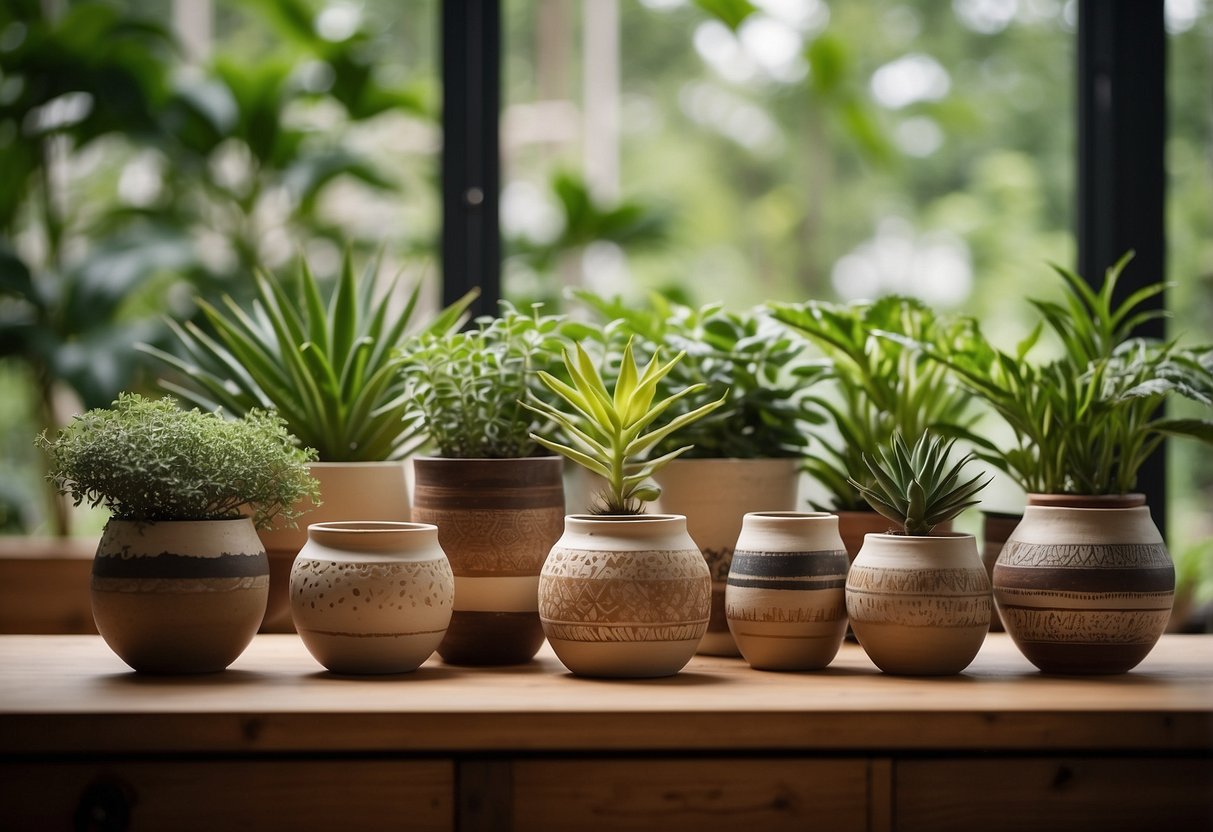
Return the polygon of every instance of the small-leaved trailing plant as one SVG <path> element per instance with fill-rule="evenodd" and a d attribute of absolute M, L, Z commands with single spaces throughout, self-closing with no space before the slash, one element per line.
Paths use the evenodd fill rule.
<path fill-rule="evenodd" d="M 319 284 L 305 261 L 301 260 L 296 292 L 290 292 L 281 280 L 263 271 L 256 276 L 256 300 L 250 313 L 226 296 L 224 310 L 199 302 L 216 336 L 191 323 L 170 323 L 184 350 L 184 358 L 146 345 L 141 348 L 179 371 L 185 382 L 161 381 L 163 388 L 206 411 L 221 408 L 237 416 L 258 408 L 276 410 L 303 444 L 316 449 L 321 462 L 387 461 L 404 458 L 422 442 L 417 420 L 405 421 L 408 406 L 399 369 L 402 358 L 399 349 L 406 338 L 420 298 L 421 282 L 416 283 L 401 311 L 393 311 L 389 301 L 399 278 L 392 280 L 383 299 L 375 291 L 377 263 L 369 263 L 358 285 L 350 253 L 346 251 L 337 285 L 326 302 Z M 446 308 L 421 328 L 426 333 L 444 333 L 456 327 L 478 292 L 474 290 Z"/>
<path fill-rule="evenodd" d="M 863 454 L 863 461 L 871 482 L 851 479 L 852 484 L 875 511 L 898 524 L 906 536 L 927 536 L 938 525 L 952 520 L 965 509 L 980 503 L 974 496 L 991 482 L 978 474 L 967 480 L 960 479 L 964 469 L 975 457 L 969 453 L 955 463 L 949 462 L 955 440 L 934 436 L 929 432 L 923 434 L 911 450 L 899 434 L 894 434 L 890 444 L 879 449 L 876 454 Z"/>
<path fill-rule="evenodd" d="M 727 311 L 718 302 L 695 309 L 652 293 L 647 304 L 628 304 L 620 298 L 607 299 L 586 291 L 575 295 L 601 318 L 608 350 L 634 339 L 647 353 L 659 349 L 686 355 L 659 384 L 659 398 L 695 384 L 703 384 L 707 397 L 724 399 L 724 406 L 664 441 L 656 450 L 661 454 L 681 444 L 693 445 L 686 457 L 751 459 L 801 457 L 809 441 L 805 425 L 823 423 L 824 417 L 806 395 L 811 386 L 829 372 L 825 362 L 804 360 L 805 345 L 800 336 L 778 325 L 757 310 Z M 675 416 L 693 408 L 690 399 L 682 399 L 672 408 Z"/>
<path fill-rule="evenodd" d="M 540 315 L 541 305 L 536 303 L 528 316 L 502 301 L 500 316 L 478 318 L 476 330 L 421 334 L 405 344 L 402 369 L 409 401 L 408 421 L 420 417 L 422 428 L 442 457 L 473 459 L 519 458 L 537 455 L 541 450 L 531 433 L 547 431 L 551 423 L 522 402 L 547 391 L 539 381 L 539 371 L 555 371 L 567 342 L 561 336 L 562 317 Z"/>
<path fill-rule="evenodd" d="M 724 405 L 723 398 L 696 407 L 656 426 L 657 422 L 681 400 L 703 391 L 704 384 L 695 384 L 656 400 L 659 382 L 683 359 L 681 353 L 663 365 L 656 352 L 642 370 L 637 366 L 631 341 L 624 349 L 614 390 L 609 392 L 598 368 L 578 341 L 573 356 L 565 349 L 562 362 L 573 384 L 565 383 L 550 373 L 539 372 L 542 383 L 571 408 L 566 411 L 535 397 L 526 406 L 561 428 L 571 444 L 562 444 L 536 433 L 531 436 L 540 445 L 571 460 L 605 479 L 607 486 L 594 513 L 606 515 L 636 515 L 644 512 L 644 503 L 658 498 L 661 489 L 649 479 L 654 472 L 689 449 L 686 445 L 650 459 L 648 454 L 664 439 Z"/>
<path fill-rule="evenodd" d="M 267 527 L 274 521 L 294 523 L 297 502 L 306 497 L 318 503 L 318 487 L 305 466 L 316 457 L 313 449 L 302 449 L 277 415 L 255 410 L 236 420 L 227 420 L 217 413 L 184 410 L 171 400 L 148 400 L 136 394 L 122 394 L 109 409 L 95 409 L 78 416 L 52 439 L 44 433 L 36 440 L 51 461 L 50 478 L 62 494 L 70 494 L 76 505 L 105 506 L 115 519 L 145 522 L 234 519 L 249 510 L 257 527 Z"/>
<path fill-rule="evenodd" d="M 919 300 L 892 295 L 873 302 L 859 302 L 843 305 L 817 301 L 768 304 L 772 317 L 808 338 L 822 350 L 831 365 L 830 381 L 810 393 L 807 401 L 827 414 L 830 432 L 810 428 L 815 443 L 803 466 L 831 495 L 825 510 L 864 510 L 867 505 L 850 477 L 865 470 L 864 455 L 872 456 L 898 433 L 912 445 L 930 429 L 968 429 L 978 417 L 970 407 L 971 394 L 953 382 L 945 368 L 930 360 L 915 344 L 925 340 L 947 340 L 966 323 L 941 318 Z"/>
<path fill-rule="evenodd" d="M 1191 349 L 1130 336 L 1135 326 L 1166 313 L 1142 308 L 1143 303 L 1166 288 L 1162 283 L 1147 285 L 1117 304 L 1113 298 L 1117 281 L 1131 257 L 1131 252 L 1106 271 L 1102 285 L 1097 291 L 1070 270 L 1054 266 L 1066 289 L 1063 303 L 1031 300 L 1045 319 L 1009 354 L 992 346 L 975 322 L 951 339 L 937 339 L 926 344 L 925 351 L 952 371 L 958 380 L 1000 415 L 1015 434 L 1014 443 L 996 443 L 971 431 L 955 432 L 973 443 L 978 457 L 1003 471 L 1028 493 L 1121 494 L 1133 491 L 1140 468 L 1166 436 L 1185 436 L 1213 444 L 1213 422 L 1205 419 L 1161 417 L 1158 410 L 1168 397 L 1177 396 L 1208 405 L 1213 402 L 1213 349 Z M 1028 356 L 1047 326 L 1062 344 L 1062 356 L 1045 364 L 1030 364 Z"/>

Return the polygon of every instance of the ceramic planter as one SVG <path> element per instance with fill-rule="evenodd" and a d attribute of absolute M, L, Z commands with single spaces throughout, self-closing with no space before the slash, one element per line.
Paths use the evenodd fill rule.
<path fill-rule="evenodd" d="M 846 607 L 853 631 L 870 658 L 884 672 L 911 675 L 947 675 L 961 672 L 976 656 L 989 628 L 991 612 L 991 587 L 972 535 L 952 534 L 919 537 L 888 534 L 868 534 L 846 581 Z"/>
<path fill-rule="evenodd" d="M 734 552 L 725 599 L 727 622 L 744 659 L 754 668 L 765 670 L 817 670 L 825 667 L 834 659 L 846 631 L 845 584 L 849 561 L 838 531 L 838 517 L 827 513 L 763 512 L 746 514 Z"/>
<path fill-rule="evenodd" d="M 1021 514 L 990 512 L 983 511 L 983 533 L 982 560 L 988 574 L 993 581 L 993 569 L 1006 541 L 1023 518 Z M 1000 632 L 1005 631 L 996 604 L 991 617 L 991 632 Z"/>
<path fill-rule="evenodd" d="M 564 522 L 563 461 L 559 456 L 515 459 L 415 459 L 415 520 L 437 525 L 439 541 L 450 561 L 455 576 L 456 598 L 451 624 L 438 652 L 447 663 L 467 665 L 498 665 L 523 663 L 533 658 L 545 638 L 538 614 L 537 592 L 540 570 L 548 553 L 561 534 Z"/>
<path fill-rule="evenodd" d="M 565 530 L 545 561 L 540 578 L 538 594 L 540 616 L 546 636 L 560 660 L 576 675 L 627 678 L 671 676 L 689 662 L 707 628 L 711 599 L 711 580 L 707 565 L 687 531 L 685 517 L 676 515 L 602 516 L 572 515 L 565 518 Z"/>
<path fill-rule="evenodd" d="M 429 524 L 355 521 L 309 525 L 309 540 L 294 562 L 290 585 L 290 605 L 297 631 L 311 655 L 332 672 L 351 674 L 378 674 L 410 672 L 422 664 L 437 648 L 450 621 L 454 594 L 454 581 L 450 566 L 438 542 L 437 528 Z"/>
<path fill-rule="evenodd" d="M 1006 543 L 994 569 L 994 592 L 1006 629 L 1027 658 L 1044 672 L 1071 674 L 1123 673 L 1134 667 L 1150 652 L 1167 625 L 1174 597 L 1174 566 L 1141 494 L 1122 498 L 1078 498 L 1054 495 L 1031 495 L 1022 520 Z"/>
<path fill-rule="evenodd" d="M 250 643 L 265 612 L 270 566 L 250 519 L 242 518 L 233 520 L 142 523 L 112 520 L 106 526 L 93 564 L 91 582 L 92 611 L 99 633 L 119 657 L 137 671 L 163 674 L 216 672 L 229 666 Z"/>
<path fill-rule="evenodd" d="M 655 474 L 655 479 L 663 490 L 655 510 L 686 516 L 688 531 L 707 561 L 713 582 L 711 620 L 698 652 L 707 655 L 740 656 L 725 616 L 725 590 L 735 544 L 742 529 L 742 519 L 747 513 L 762 511 L 790 511 L 796 508 L 798 484 L 798 459 L 676 459 Z"/>
<path fill-rule="evenodd" d="M 264 632 L 293 632 L 288 590 L 294 558 L 308 541 L 308 524 L 357 520 L 405 522 L 410 521 L 409 496 L 403 460 L 389 462 L 313 463 L 308 466 L 309 472 L 319 483 L 321 505 L 315 506 L 306 498 L 299 508 L 308 510 L 298 518 L 296 528 L 277 527 L 259 532 L 269 558 L 271 571 L 270 598 L 262 628 Z"/>

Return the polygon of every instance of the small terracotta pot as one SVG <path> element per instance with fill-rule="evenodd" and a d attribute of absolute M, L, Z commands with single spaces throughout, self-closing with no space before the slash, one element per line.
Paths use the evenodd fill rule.
<path fill-rule="evenodd" d="M 149 523 L 113 520 L 106 525 L 93 564 L 91 582 L 92 611 L 99 632 L 114 652 L 135 670 L 148 673 L 173 674 L 217 672 L 229 666 L 250 643 L 264 614 L 269 584 L 269 564 L 250 519 L 210 521 L 176 521 Z"/>
<path fill-rule="evenodd" d="M 565 521 L 565 532 L 553 548 L 541 571 L 538 596 L 540 617 L 548 639 L 558 657 L 574 675 L 633 678 L 668 676 L 679 672 L 692 657 L 707 628 L 711 599 L 711 578 L 705 561 L 687 531 L 685 517 L 674 515 L 601 516 L 569 515 Z"/>
<path fill-rule="evenodd" d="M 1088 498 L 1065 495 L 1029 495 L 1025 516 L 1006 543 L 994 569 L 994 593 L 1007 631 L 1027 658 L 1044 672 L 1067 674 L 1106 674 L 1126 672 L 1136 666 L 1150 651 L 1165 630 L 1174 600 L 1174 566 L 1141 495 Z"/>
<path fill-rule="evenodd" d="M 983 511 L 983 531 L 982 560 L 988 574 L 993 580 L 993 569 L 1006 541 L 1022 519 L 1022 514 L 999 513 Z M 991 616 L 991 632 L 1000 632 L 1004 630 L 998 610 L 996 607 Z"/>
<path fill-rule="evenodd" d="M 309 525 L 309 540 L 296 559 L 291 576 L 291 611 L 301 639 L 316 660 L 333 672 L 351 674 L 381 674 L 411 672 L 421 665 L 437 648 L 450 621 L 454 594 L 454 581 L 450 566 L 438 543 L 437 528 L 430 524 L 351 521 Z"/>
<path fill-rule="evenodd" d="M 450 561 L 455 576 L 456 598 L 451 624 L 438 652 L 445 662 L 462 665 L 500 665 L 524 663 L 532 659 L 545 639 L 538 615 L 537 593 L 540 568 L 563 530 L 564 500 L 562 477 L 563 463 L 559 456 L 509 459 L 473 459 L 415 458 L 415 520 L 437 525 L 439 541 Z"/>
<path fill-rule="evenodd" d="M 962 672 L 978 653 L 989 627 L 991 611 L 991 585 L 978 554 L 974 535 L 964 534 L 921 536 L 869 534 L 849 573 L 846 584 L 846 606 L 854 634 L 874 663 L 884 672 L 909 675 L 947 675 Z"/>
<path fill-rule="evenodd" d="M 410 520 L 409 496 L 404 461 L 389 462 L 311 463 L 308 467 L 310 475 L 318 481 L 321 504 L 317 506 L 305 498 L 297 507 L 301 514 L 295 527 L 277 526 L 258 532 L 270 561 L 270 597 L 261 632 L 293 632 L 290 609 L 289 590 L 291 570 L 296 556 L 308 540 L 308 524 L 360 520 L 406 522 Z"/>
<path fill-rule="evenodd" d="M 795 509 L 798 489 L 798 460 L 791 458 L 763 459 L 680 459 L 673 461 L 656 473 L 654 478 L 663 490 L 654 510 L 686 516 L 688 532 L 699 548 L 708 564 L 713 580 L 713 610 L 708 629 L 698 649 L 699 654 L 723 656 L 740 656 L 724 613 L 726 584 L 735 545 L 742 528 L 742 519 L 747 513 L 762 511 L 790 511 Z"/>
<path fill-rule="evenodd" d="M 826 513 L 762 512 L 746 514 L 733 556 L 726 597 L 727 622 L 744 658 L 753 668 L 765 670 L 816 670 L 826 667 L 836 655 L 846 630 L 845 583 L 849 563 L 838 529 L 838 517 Z"/>

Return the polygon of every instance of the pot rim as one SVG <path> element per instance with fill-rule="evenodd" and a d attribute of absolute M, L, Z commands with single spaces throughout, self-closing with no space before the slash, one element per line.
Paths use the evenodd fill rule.
<path fill-rule="evenodd" d="M 685 515 L 665 513 L 629 515 L 599 515 L 583 513 L 566 514 L 565 519 L 581 522 L 600 522 L 608 524 L 627 522 L 654 522 L 658 521 L 667 522 L 673 520 L 686 520 Z"/>
<path fill-rule="evenodd" d="M 1145 494 L 1141 492 L 1129 492 L 1124 494 L 1089 495 L 1062 493 L 1027 493 L 1027 507 L 1036 508 L 1070 508 L 1084 510 L 1092 509 L 1103 510 L 1118 508 L 1146 507 L 1147 503 Z M 1075 502 L 1088 503 L 1088 505 L 1067 505 Z"/>
<path fill-rule="evenodd" d="M 433 524 L 401 521 L 355 520 L 331 521 L 309 524 L 307 528 L 308 532 L 338 532 L 346 534 L 368 535 L 385 534 L 397 534 L 401 532 L 418 531 L 437 531 L 437 526 Z"/>
<path fill-rule="evenodd" d="M 964 539 L 965 538 L 976 539 L 975 534 L 963 532 L 949 532 L 926 535 L 910 535 L 902 533 L 880 533 L 870 532 L 865 534 L 865 538 L 873 537 L 901 542 L 910 542 L 931 541 Z"/>
<path fill-rule="evenodd" d="M 120 523 L 141 526 L 149 526 L 173 524 L 181 525 L 186 524 L 217 524 L 244 521 L 252 522 L 252 516 L 243 514 L 235 517 L 204 519 L 164 519 L 154 520 L 119 518 L 111 516 L 107 521 L 105 525 Z"/>
<path fill-rule="evenodd" d="M 554 454 L 542 456 L 533 455 L 518 457 L 460 457 L 420 456 L 412 457 L 412 462 L 435 463 L 461 463 L 474 462 L 478 464 L 499 464 L 523 462 L 544 462 L 553 461 L 560 462 L 563 466 L 564 458 Z"/>
<path fill-rule="evenodd" d="M 386 460 L 352 461 L 343 462 L 337 461 L 316 461 L 307 463 L 308 467 L 329 468 L 370 468 L 403 467 L 407 461 L 406 459 L 400 459 L 398 460 Z"/>
<path fill-rule="evenodd" d="M 747 512 L 744 517 L 751 517 L 767 519 L 794 519 L 798 520 L 813 519 L 835 518 L 838 516 L 832 512 L 818 511 L 778 510 L 772 511 L 763 511 Z"/>

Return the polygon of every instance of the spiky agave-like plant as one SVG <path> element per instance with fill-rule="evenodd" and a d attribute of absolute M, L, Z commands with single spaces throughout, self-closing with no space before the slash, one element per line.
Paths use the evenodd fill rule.
<path fill-rule="evenodd" d="M 861 483 L 851 477 L 850 482 L 875 511 L 901 525 L 906 536 L 928 536 L 935 526 L 952 519 L 965 509 L 980 502 L 973 498 L 992 480 L 979 474 L 961 483 L 961 474 L 966 465 L 975 458 L 973 454 L 967 454 L 955 464 L 949 465 L 949 457 L 955 440 L 946 440 L 928 433 L 923 434 L 911 451 L 899 433 L 895 434 L 890 445 L 880 448 L 877 455 L 863 454 L 863 461 L 874 479 L 869 483 Z"/>
<path fill-rule="evenodd" d="M 579 343 L 575 345 L 575 355 L 563 354 L 564 365 L 573 383 L 569 385 L 547 372 L 539 372 L 540 381 L 572 408 L 566 412 L 536 398 L 526 403 L 527 407 L 559 425 L 576 448 L 534 433 L 530 436 L 540 445 L 571 460 L 606 479 L 607 487 L 599 514 L 641 514 L 645 503 L 658 497 L 661 489 L 648 479 L 657 470 L 691 448 L 689 444 L 652 459 L 646 459 L 648 452 L 669 435 L 722 406 L 724 397 L 679 415 L 658 428 L 652 425 L 677 402 L 704 389 L 704 383 L 688 386 L 654 403 L 658 384 L 682 359 L 683 352 L 662 365 L 657 352 L 642 370 L 637 367 L 630 340 L 624 350 L 614 391 L 608 391 L 599 371 Z"/>

